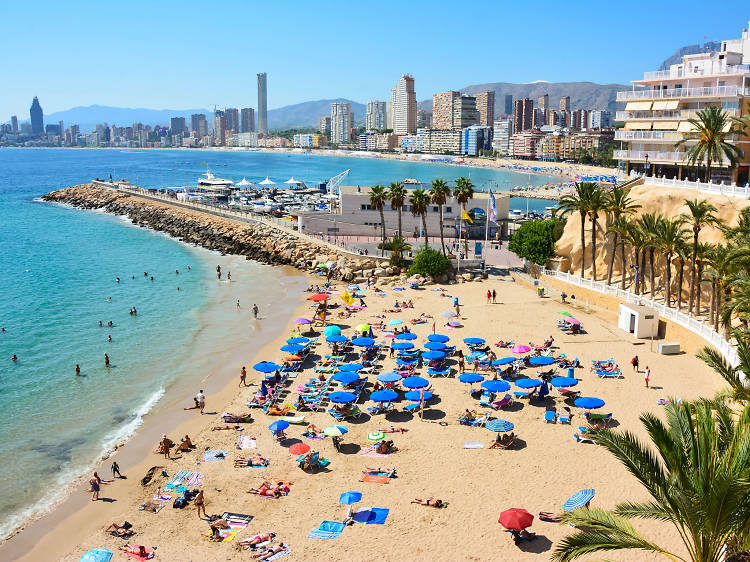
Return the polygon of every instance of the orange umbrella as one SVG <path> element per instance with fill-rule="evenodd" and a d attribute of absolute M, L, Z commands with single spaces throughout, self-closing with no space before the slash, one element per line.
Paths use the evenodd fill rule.
<path fill-rule="evenodd" d="M 320 302 L 328 299 L 330 295 L 326 294 L 320 293 L 311 296 L 307 299 L 316 302 Z"/>
<path fill-rule="evenodd" d="M 289 449 L 289 452 L 293 454 L 298 455 L 306 453 L 310 450 L 310 446 L 302 442 L 293 444 Z"/>

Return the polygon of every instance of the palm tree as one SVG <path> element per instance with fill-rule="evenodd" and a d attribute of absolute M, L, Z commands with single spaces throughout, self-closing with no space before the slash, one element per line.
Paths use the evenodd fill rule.
<path fill-rule="evenodd" d="M 635 203 L 629 196 L 629 191 L 620 186 L 616 185 L 607 193 L 606 202 L 606 211 L 612 215 L 612 221 L 610 226 L 618 223 L 621 217 L 631 215 L 642 206 Z M 622 229 L 608 229 L 608 232 L 613 233 L 612 252 L 608 269 L 607 284 L 611 285 L 616 251 L 618 244 L 618 238 L 622 238 Z M 624 270 L 625 265 L 624 254 L 624 245 L 622 248 L 622 255 L 623 279 L 625 275 Z"/>
<path fill-rule="evenodd" d="M 583 278 L 585 269 L 585 222 L 589 212 L 589 205 L 592 191 L 596 188 L 598 188 L 598 184 L 591 182 L 576 182 L 574 185 L 574 192 L 562 197 L 559 202 L 559 207 L 562 211 L 561 216 L 563 217 L 573 213 L 578 212 L 581 220 L 581 264 L 580 277 Z"/>
<path fill-rule="evenodd" d="M 679 263 L 677 298 L 677 309 L 681 311 L 682 305 L 682 299 L 684 275 L 684 266 L 687 258 L 690 254 L 690 250 L 685 238 L 678 247 L 676 252 Z"/>
<path fill-rule="evenodd" d="M 444 256 L 446 254 L 444 235 L 443 207 L 451 194 L 451 190 L 447 183 L 442 179 L 437 179 L 432 181 L 429 194 L 433 203 L 439 206 L 439 224 L 441 245 Z"/>
<path fill-rule="evenodd" d="M 403 257 L 403 253 L 407 251 L 411 250 L 411 247 L 402 237 L 394 236 L 391 241 L 391 256 L 397 256 L 399 259 Z"/>
<path fill-rule="evenodd" d="M 721 323 L 728 332 L 731 327 L 732 319 L 737 317 L 746 329 L 750 322 L 750 275 L 744 269 L 729 276 L 724 285 L 724 290 L 718 292 L 716 305 L 721 314 Z M 731 257 L 728 257 L 727 261 L 731 261 Z M 745 338 L 749 335 L 745 333 Z"/>
<path fill-rule="evenodd" d="M 382 233 L 381 250 L 381 256 L 384 256 L 386 236 L 386 229 L 384 219 L 384 207 L 388 199 L 388 194 L 385 187 L 378 184 L 370 188 L 369 200 L 371 207 L 378 210 L 380 214 L 380 220 Z"/>
<path fill-rule="evenodd" d="M 588 211 L 592 225 L 591 236 L 592 272 L 592 280 L 596 282 L 596 255 L 597 229 L 598 213 L 604 209 L 606 209 L 606 196 L 597 183 L 596 188 L 592 189 L 589 200 Z"/>
<path fill-rule="evenodd" d="M 634 291 L 636 295 L 641 294 L 640 289 L 642 285 L 642 281 L 644 274 L 643 267 L 640 262 L 645 254 L 645 250 L 646 242 L 644 234 L 637 221 L 633 221 L 628 225 L 627 240 L 633 249 L 634 253 L 634 265 L 637 272 L 634 287 Z"/>
<path fill-rule="evenodd" d="M 702 292 L 701 287 L 703 280 L 703 274 L 706 266 L 709 260 L 709 257 L 712 250 L 712 244 L 700 243 L 698 247 L 698 250 L 696 258 L 696 271 L 697 275 L 696 288 L 696 314 L 701 315 L 701 302 Z"/>
<path fill-rule="evenodd" d="M 466 205 L 469 200 L 473 199 L 474 191 L 474 186 L 470 179 L 464 177 L 460 177 L 455 182 L 455 186 L 453 192 L 453 198 L 461 205 L 462 211 L 462 221 L 464 216 L 466 213 Z M 465 246 L 465 254 L 468 258 L 468 236 L 466 236 L 464 240 Z"/>
<path fill-rule="evenodd" d="M 638 221 L 641 229 L 644 235 L 645 243 L 645 247 L 648 251 L 650 269 L 649 273 L 650 297 L 653 301 L 655 297 L 655 278 L 654 257 L 655 251 L 658 245 L 658 240 L 660 224 L 664 219 L 662 215 L 658 215 L 651 213 L 646 213 Z"/>
<path fill-rule="evenodd" d="M 390 201 L 392 210 L 398 210 L 398 237 L 402 238 L 402 209 L 407 196 L 407 190 L 401 182 L 391 183 L 387 191 L 388 197 Z"/>
<path fill-rule="evenodd" d="M 702 360 L 728 383 L 730 388 L 728 392 L 724 393 L 737 402 L 747 403 L 750 399 L 750 354 L 750 344 L 746 338 L 742 337 L 736 337 L 737 344 L 736 349 L 739 363 L 734 367 L 726 361 L 719 351 L 712 347 L 706 346 L 696 356 Z"/>
<path fill-rule="evenodd" d="M 725 159 L 729 161 L 732 167 L 735 166 L 741 154 L 740 150 L 735 146 L 726 142 L 726 137 L 742 127 L 740 120 L 734 118 L 717 106 L 710 106 L 697 112 L 697 118 L 691 118 L 686 121 L 692 125 L 693 131 L 674 145 L 676 148 L 688 142 L 698 141 L 688 148 L 685 153 L 686 159 L 690 165 L 695 166 L 705 161 L 706 167 L 705 181 L 710 184 L 711 172 L 711 164 L 715 161 L 720 162 Z"/>
<path fill-rule="evenodd" d="M 629 234 L 632 224 L 628 216 L 621 215 L 610 224 L 607 232 L 613 234 L 613 241 L 612 254 L 610 260 L 608 278 L 608 284 L 611 284 L 611 279 L 614 261 L 616 252 L 619 246 L 621 253 L 621 269 L 622 273 L 621 284 L 621 289 L 625 291 L 626 273 L 626 269 L 625 246 L 628 241 Z"/>
<path fill-rule="evenodd" d="M 684 219 L 678 218 L 673 220 L 669 219 L 665 219 L 657 223 L 658 236 L 657 241 L 658 246 L 664 254 L 666 263 L 665 305 L 671 306 L 671 278 L 672 258 L 679 250 L 684 241 L 686 235 L 686 231 L 683 227 L 684 223 Z"/>
<path fill-rule="evenodd" d="M 419 188 L 411 192 L 410 201 L 412 216 L 421 216 L 425 240 L 425 246 L 429 245 L 428 237 L 427 233 L 426 214 L 428 210 L 430 202 L 430 197 L 427 191 Z"/>
<path fill-rule="evenodd" d="M 750 406 L 746 406 L 736 421 L 729 406 L 721 401 L 704 401 L 671 405 L 666 407 L 666 423 L 652 413 L 642 413 L 640 419 L 649 436 L 649 442 L 643 442 L 630 432 L 618 432 L 608 429 L 592 432 L 594 441 L 614 455 L 647 490 L 652 499 L 645 502 L 628 501 L 617 505 L 613 512 L 597 508 L 581 508 L 565 513 L 561 521 L 579 527 L 577 532 L 564 538 L 557 546 L 553 555 L 554 560 L 565 562 L 600 552 L 618 550 L 639 550 L 663 555 L 673 560 L 700 562 L 720 562 L 726 555 L 727 546 L 747 538 L 750 527 L 750 486 L 746 483 L 750 467 Z M 673 526 L 687 553 L 687 557 L 671 552 L 646 538 L 631 524 L 634 518 L 668 522 Z"/>
<path fill-rule="evenodd" d="M 691 275 L 689 293 L 688 313 L 692 315 L 695 295 L 696 271 L 696 261 L 698 249 L 698 242 L 699 234 L 702 228 L 707 226 L 720 224 L 719 220 L 714 213 L 718 210 L 705 200 L 696 199 L 692 201 L 685 199 L 685 203 L 688 208 L 688 212 L 681 215 L 687 223 L 692 226 L 693 234 L 693 247 L 691 259 Z"/>
<path fill-rule="evenodd" d="M 711 283 L 711 297 L 709 315 L 709 320 L 713 325 L 715 330 L 718 331 L 722 296 L 726 288 L 729 277 L 731 272 L 735 267 L 734 253 L 728 245 L 717 244 L 712 246 L 708 255 L 708 268 L 705 273 L 705 280 Z M 745 254 L 749 250 L 746 246 L 741 249 Z"/>

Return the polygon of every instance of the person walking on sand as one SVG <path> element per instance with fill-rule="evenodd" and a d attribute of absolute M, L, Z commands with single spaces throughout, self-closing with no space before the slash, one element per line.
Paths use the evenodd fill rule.
<path fill-rule="evenodd" d="M 100 485 L 98 477 L 94 476 L 89 480 L 91 486 L 90 490 L 92 493 L 92 501 L 96 501 L 99 499 Z"/>
<path fill-rule="evenodd" d="M 203 389 L 201 389 L 197 395 L 196 393 L 195 399 L 201 414 L 205 413 L 204 412 L 205 404 L 205 395 Z"/>
<path fill-rule="evenodd" d="M 228 271 L 227 274 L 227 281 L 231 281 L 231 271 Z"/>
<path fill-rule="evenodd" d="M 492 294 L 490 290 L 488 289 L 486 294 L 487 304 L 490 304 L 491 302 Z"/>
<path fill-rule="evenodd" d="M 645 383 L 646 388 L 649 388 L 650 374 L 650 370 L 648 366 L 646 366 L 644 371 L 644 375 Z"/>
<path fill-rule="evenodd" d="M 493 289 L 492 292 L 492 303 L 495 304 L 496 304 L 496 298 L 497 294 L 495 289 Z"/>
<path fill-rule="evenodd" d="M 206 513 L 205 506 L 205 500 L 203 490 L 199 490 L 199 492 L 196 496 L 194 500 L 194 504 L 197 509 L 198 517 L 201 518 L 201 511 L 203 511 L 204 517 L 208 517 Z"/>
<path fill-rule="evenodd" d="M 241 308 L 240 303 L 240 302 L 238 299 L 236 305 L 238 310 L 239 309 Z"/>
<path fill-rule="evenodd" d="M 638 371 L 639 363 L 639 359 L 637 355 L 631 359 L 631 366 L 632 364 L 634 371 L 632 372 L 637 373 Z"/>
<path fill-rule="evenodd" d="M 247 374 L 245 366 L 242 366 L 240 376 L 240 384 L 237 386 L 247 386 L 246 379 Z"/>
<path fill-rule="evenodd" d="M 118 478 L 123 478 L 123 477 L 120 472 L 119 464 L 115 461 L 112 462 L 111 469 L 113 478 L 117 477 Z"/>
<path fill-rule="evenodd" d="M 110 361 L 109 357 L 107 353 L 105 353 L 104 356 L 105 364 L 105 368 L 109 368 L 110 366 Z"/>
<path fill-rule="evenodd" d="M 259 311 L 257 304 L 254 304 L 252 309 L 254 318 L 257 319 Z"/>

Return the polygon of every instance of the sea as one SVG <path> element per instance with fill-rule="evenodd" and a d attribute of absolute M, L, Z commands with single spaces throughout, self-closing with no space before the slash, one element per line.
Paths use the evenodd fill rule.
<path fill-rule="evenodd" d="M 225 256 L 171 239 L 162 233 L 134 226 L 125 218 L 43 202 L 38 198 L 46 192 L 98 178 L 124 178 L 145 188 L 193 185 L 208 168 L 217 176 L 234 180 L 262 181 L 267 176 L 279 184 L 293 176 L 312 186 L 348 169 L 347 185 L 385 184 L 413 177 L 423 182 L 469 176 L 478 189 L 508 190 L 514 186 L 559 183 L 559 178 L 504 170 L 461 167 L 443 164 L 308 154 L 180 150 L 56 149 L 0 148 L 0 329 L 0 459 L 0 539 L 7 536 L 22 523 L 54 506 L 71 491 L 71 483 L 91 469 L 102 457 L 133 435 L 146 417 L 175 395 L 183 396 L 198 385 L 215 366 L 212 361 L 240 341 L 251 342 L 262 329 L 262 322 L 253 322 L 249 309 L 257 302 L 263 314 L 289 318 L 304 280 L 286 270 Z M 552 202 L 513 197 L 510 208 L 542 210 Z M 232 282 L 216 279 L 216 265 L 232 273 Z M 104 353 L 110 357 L 110 368 L 104 365 Z"/>

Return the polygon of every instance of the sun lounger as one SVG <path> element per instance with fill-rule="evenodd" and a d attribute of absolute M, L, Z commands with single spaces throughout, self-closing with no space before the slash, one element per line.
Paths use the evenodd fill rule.
<path fill-rule="evenodd" d="M 525 391 L 514 391 L 513 394 L 516 398 L 532 398 L 536 393 L 536 388 L 532 388 L 532 389 Z"/>
<path fill-rule="evenodd" d="M 571 422 L 572 414 L 569 414 L 563 410 L 558 415 L 558 419 L 559 423 L 563 423 L 570 424 Z"/>
<path fill-rule="evenodd" d="M 596 371 L 597 375 L 601 378 L 621 378 L 622 374 L 620 369 L 617 369 L 613 371 Z"/>
<path fill-rule="evenodd" d="M 489 406 L 495 409 L 502 408 L 511 404 L 512 402 L 512 398 L 510 394 L 506 394 L 503 398 L 495 402 L 490 403 Z"/>
<path fill-rule="evenodd" d="M 420 403 L 416 402 L 418 403 L 411 403 L 404 406 L 404 411 L 409 412 L 413 412 L 419 409 L 420 407 Z"/>
<path fill-rule="evenodd" d="M 580 391 L 573 391 L 569 389 L 565 388 L 559 388 L 558 391 L 560 394 L 567 398 L 574 398 L 578 397 L 581 393 Z"/>
<path fill-rule="evenodd" d="M 596 442 L 587 435 L 587 431 L 584 426 L 579 427 L 579 432 L 574 434 L 574 437 L 578 443 L 589 443 L 596 444 Z"/>
<path fill-rule="evenodd" d="M 378 405 L 371 407 L 367 407 L 367 411 L 374 415 L 383 414 L 390 410 L 392 406 L 392 402 L 388 402 L 378 406 Z"/>
<path fill-rule="evenodd" d="M 605 426 L 607 426 L 609 422 L 612 418 L 612 413 L 604 414 L 589 412 L 585 412 L 584 416 L 585 416 L 589 423 L 601 423 Z"/>
<path fill-rule="evenodd" d="M 509 441 L 505 442 L 497 442 L 498 444 L 498 448 L 506 450 L 511 448 L 516 445 L 517 440 L 515 436 L 513 436 Z"/>
<path fill-rule="evenodd" d="M 321 459 L 318 452 L 314 452 L 311 457 L 308 469 L 315 470 L 319 468 L 324 468 L 330 464 L 330 460 L 326 458 Z M 298 457 L 296 461 L 300 467 L 304 470 L 303 465 L 306 454 L 303 454 Z"/>
<path fill-rule="evenodd" d="M 547 423 L 556 423 L 557 421 L 557 415 L 555 411 L 553 410 L 549 410 L 545 412 L 544 418 Z"/>
<path fill-rule="evenodd" d="M 489 406 L 491 400 L 493 395 L 492 393 L 486 390 L 481 393 L 479 404 L 482 406 Z"/>
<path fill-rule="evenodd" d="M 450 376 L 451 372 L 450 366 L 443 369 L 428 368 L 427 374 L 431 377 L 439 376 L 442 377 L 446 377 Z"/>

